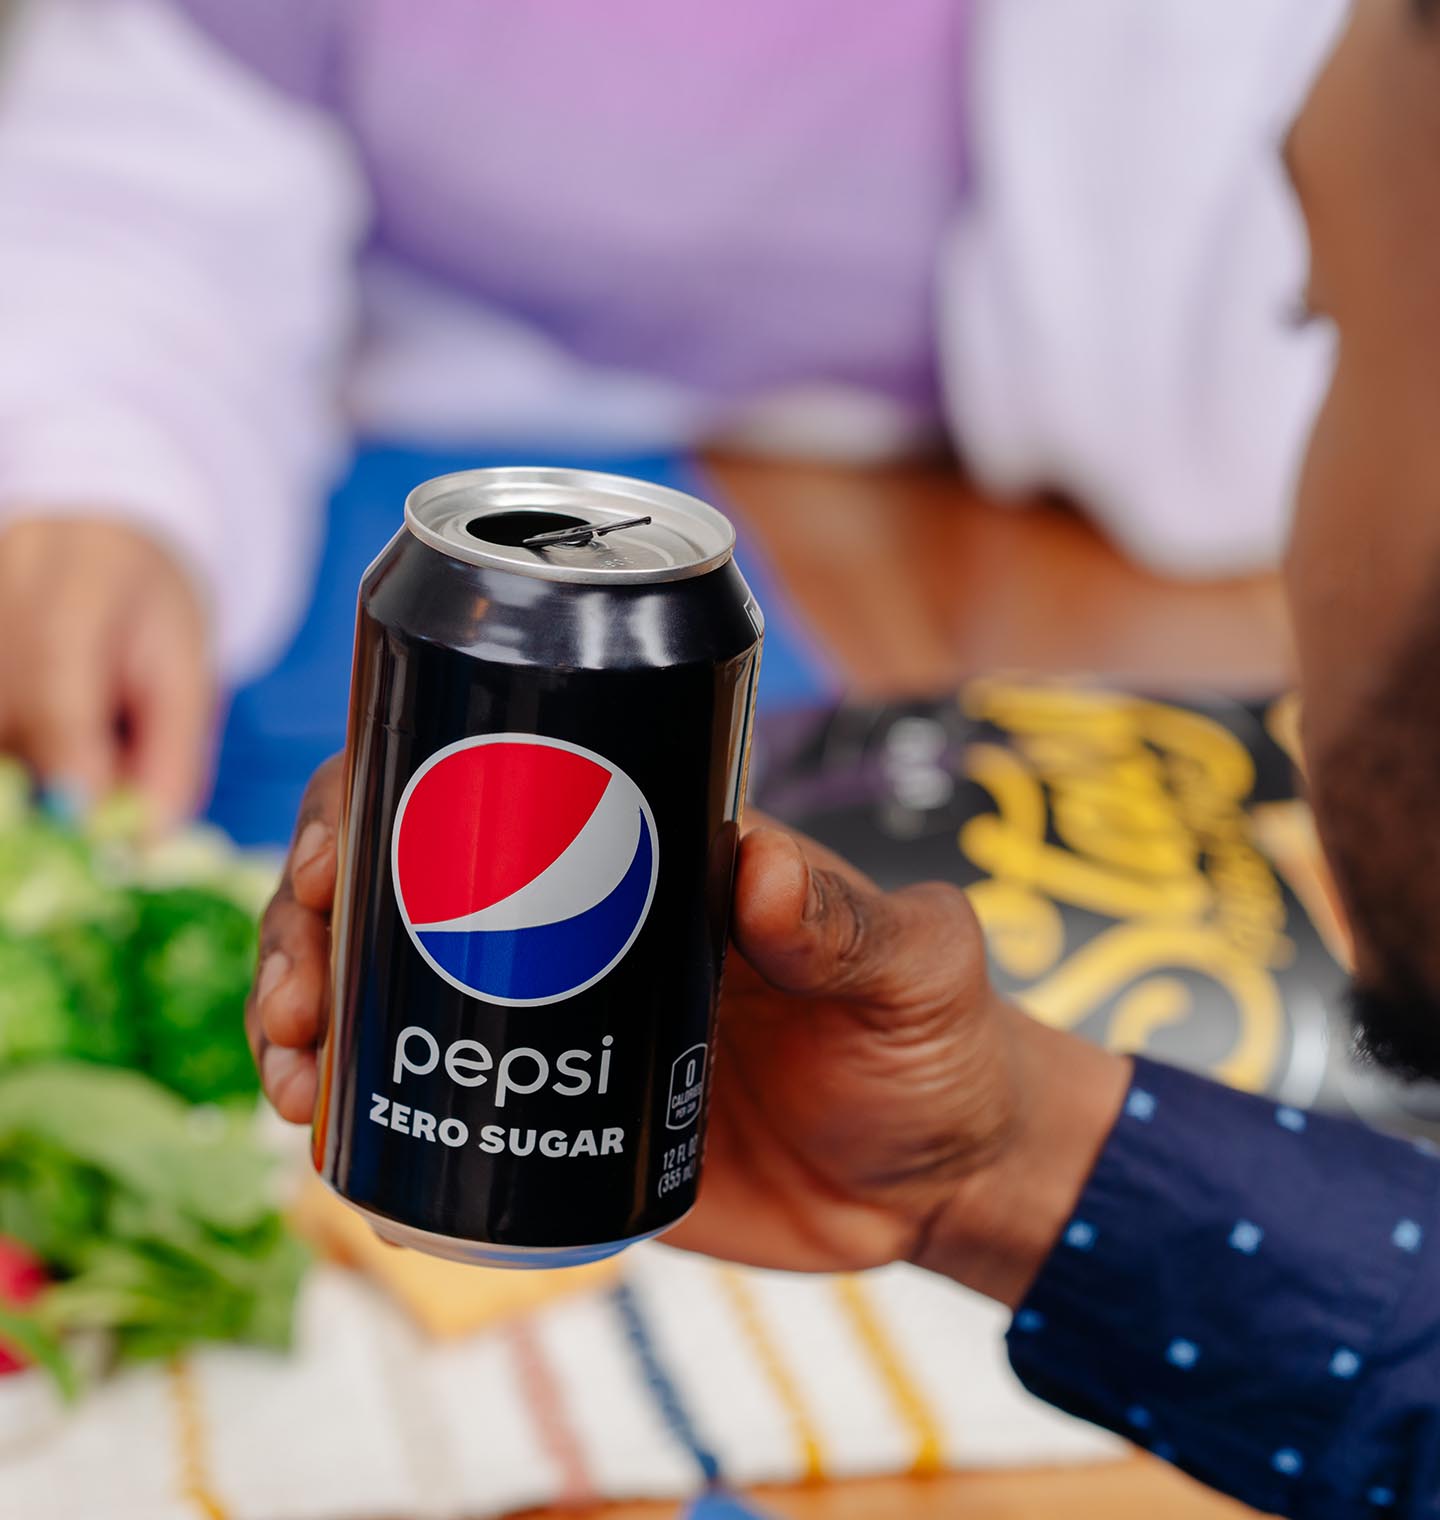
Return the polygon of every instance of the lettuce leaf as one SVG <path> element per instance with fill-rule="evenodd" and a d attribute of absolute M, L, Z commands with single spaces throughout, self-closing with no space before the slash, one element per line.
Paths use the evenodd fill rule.
<path fill-rule="evenodd" d="M 0 1335 L 56 1371 L 53 1350 L 42 1357 L 35 1348 L 79 1330 L 106 1330 L 123 1359 L 171 1355 L 200 1340 L 244 1341 L 272 1346 L 288 1344 L 295 1296 L 306 1259 L 303 1249 L 287 1232 L 272 1195 L 272 1160 L 259 1148 L 243 1115 L 214 1109 L 194 1109 L 140 1073 L 69 1060 L 27 1065 L 0 1074 L 0 1232 L 26 1243 L 51 1265 L 60 1279 L 26 1311 L 8 1310 Z M 32 1340 L 22 1340 L 15 1326 L 27 1324 Z"/>

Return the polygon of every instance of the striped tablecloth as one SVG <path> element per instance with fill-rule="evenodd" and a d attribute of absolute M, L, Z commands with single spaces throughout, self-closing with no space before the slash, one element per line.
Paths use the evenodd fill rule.
<path fill-rule="evenodd" d="M 174 1365 L 130 1372 L 92 1392 L 81 1408 L 7 1449 L 0 1410 L 0 1517 L 9 1520 L 349 1520 L 353 1517 L 479 1517 L 545 1504 L 610 1497 L 687 1496 L 715 1474 L 736 1485 L 984 1466 L 1089 1462 L 1118 1453 L 1114 1440 L 1030 1401 L 1009 1373 L 1001 1342 L 1004 1315 L 994 1306 L 913 1269 L 894 1267 L 860 1277 L 824 1279 L 736 1270 L 654 1246 L 633 1251 L 618 1282 L 460 1341 L 431 1341 L 366 1281 L 334 1267 L 316 1269 L 303 1294 L 298 1345 L 289 1357 L 225 1348 L 209 1349 Z"/>

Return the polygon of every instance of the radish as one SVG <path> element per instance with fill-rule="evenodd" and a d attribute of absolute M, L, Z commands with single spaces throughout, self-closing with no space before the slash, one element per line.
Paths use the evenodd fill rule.
<path fill-rule="evenodd" d="M 25 1307 L 38 1298 L 48 1284 L 48 1277 L 42 1262 L 28 1247 L 10 1237 L 0 1236 L 0 1303 L 12 1307 Z M 0 1343 L 0 1375 L 24 1370 L 26 1363 Z"/>

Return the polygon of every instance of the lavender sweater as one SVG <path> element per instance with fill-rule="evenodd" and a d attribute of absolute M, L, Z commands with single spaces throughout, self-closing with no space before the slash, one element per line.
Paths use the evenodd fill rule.
<path fill-rule="evenodd" d="M 114 510 L 170 543 L 211 589 L 224 667 L 241 675 L 274 650 L 298 608 L 326 477 L 355 429 L 424 441 L 679 447 L 721 434 L 851 457 L 891 453 L 943 418 L 996 488 L 1058 483 L 1086 497 L 1126 545 L 1155 564 L 1194 571 L 1248 567 L 1273 555 L 1283 529 L 1287 481 L 1325 371 L 1324 353 L 1278 324 L 1304 270 L 1304 246 L 1271 151 L 1343 0 L 1096 0 L 439 0 L 41 0 L 24 7 L 0 74 L 0 511 Z"/>
<path fill-rule="evenodd" d="M 180 0 L 230 52 L 285 89 L 336 114 L 362 163 L 372 203 L 369 250 L 532 326 L 587 362 L 673 379 L 729 404 L 784 386 L 822 381 L 854 386 L 918 408 L 934 408 L 934 267 L 940 236 L 958 207 L 962 184 L 964 27 L 971 0 L 724 0 L 252 0 Z"/>

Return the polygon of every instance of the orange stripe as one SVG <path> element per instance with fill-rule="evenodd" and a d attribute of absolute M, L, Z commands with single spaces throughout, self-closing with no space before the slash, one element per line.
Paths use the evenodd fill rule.
<path fill-rule="evenodd" d="M 801 1453 L 804 1482 L 822 1482 L 827 1476 L 822 1438 L 797 1381 L 767 1330 L 753 1292 L 739 1271 L 727 1267 L 719 1269 L 719 1277 L 745 1337 L 789 1419 L 793 1435 Z"/>
<path fill-rule="evenodd" d="M 600 1498 L 590 1472 L 582 1441 L 570 1418 L 564 1389 L 535 1331 L 528 1321 L 517 1318 L 504 1325 L 504 1335 L 515 1367 L 518 1383 L 528 1406 L 543 1448 L 562 1474 L 559 1501 L 562 1506 L 578 1507 L 596 1504 Z"/>
<path fill-rule="evenodd" d="M 206 1520 L 230 1520 L 230 1513 L 213 1491 L 209 1470 L 209 1446 L 198 1388 L 191 1365 L 181 1358 L 173 1358 L 167 1366 L 172 1405 L 175 1418 L 181 1497 L 194 1506 Z"/>
<path fill-rule="evenodd" d="M 941 1470 L 943 1458 L 943 1435 L 940 1423 L 897 1349 L 893 1344 L 875 1307 L 858 1278 L 847 1276 L 834 1279 L 834 1291 L 853 1328 L 883 1381 L 897 1414 L 910 1431 L 914 1443 L 911 1471 L 917 1475 L 931 1475 Z"/>

